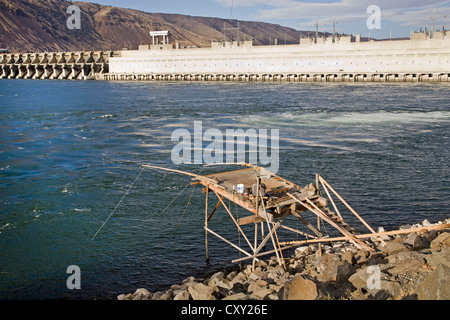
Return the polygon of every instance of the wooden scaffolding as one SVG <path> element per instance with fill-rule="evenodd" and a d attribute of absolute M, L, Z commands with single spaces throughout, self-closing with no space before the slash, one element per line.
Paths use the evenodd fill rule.
<path fill-rule="evenodd" d="M 316 173 L 316 181 L 304 187 L 299 186 L 258 166 L 246 164 L 240 164 L 243 169 L 204 175 L 199 175 L 187 172 L 148 165 L 144 166 L 148 168 L 169 171 L 191 176 L 194 181 L 193 185 L 198 184 L 202 185 L 205 196 L 205 217 L 204 222 L 206 258 L 209 262 L 208 235 L 213 235 L 242 253 L 245 256 L 231 261 L 234 263 L 252 259 L 253 265 L 264 255 L 275 254 L 278 262 L 281 266 L 285 267 L 283 251 L 303 244 L 337 241 L 349 241 L 359 248 L 372 252 L 375 251 L 370 242 L 363 240 L 376 237 L 381 243 L 385 244 L 381 236 L 389 233 L 376 233 L 372 228 L 330 185 L 322 176 Z M 209 222 L 220 206 L 224 208 L 234 224 L 250 249 L 245 250 L 216 232 L 209 227 Z M 354 215 L 369 231 L 365 234 L 358 234 L 344 219 L 342 208 Z M 280 242 L 276 231 L 281 228 L 302 236 L 306 240 L 296 241 Z M 309 232 L 303 232 L 282 224 L 288 216 L 293 216 L 306 226 Z M 234 217 L 229 207 L 225 202 L 225 198 L 244 209 L 250 214 L 241 218 Z M 332 238 L 321 232 L 321 225 L 325 222 L 330 225 L 342 235 Z M 254 236 L 252 240 L 243 230 L 242 226 L 254 223 Z M 305 219 L 304 214 L 307 210 L 317 217 L 315 222 L 311 223 Z M 217 202 L 213 209 L 209 211 L 211 195 L 217 196 Z M 263 249 L 269 240 L 275 249 L 267 251 Z M 258 242 L 258 228 L 259 224 L 262 232 Z M 263 234 L 266 226 L 268 234 Z"/>

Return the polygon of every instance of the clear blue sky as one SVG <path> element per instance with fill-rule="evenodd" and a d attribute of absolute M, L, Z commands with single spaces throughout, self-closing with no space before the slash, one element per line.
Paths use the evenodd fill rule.
<path fill-rule="evenodd" d="M 332 31 L 333 21 L 336 21 L 336 31 L 342 33 L 360 34 L 364 36 L 371 36 L 376 38 L 407 37 L 412 29 L 417 31 L 421 28 L 427 28 L 431 29 L 434 21 L 437 30 L 444 26 L 450 29 L 450 1 L 434 0 L 308 0 L 304 1 L 292 0 L 149 0 L 82 0 L 82 1 L 127 8 L 135 9 L 148 12 L 184 14 L 194 16 L 203 16 L 268 22 L 290 27 L 300 30 L 315 30 L 314 23 L 318 22 L 320 31 Z M 368 13 L 367 9 L 372 5 L 380 7 L 380 28 L 370 29 L 366 25 L 373 12 Z M 371 20 L 374 24 L 377 20 Z"/>

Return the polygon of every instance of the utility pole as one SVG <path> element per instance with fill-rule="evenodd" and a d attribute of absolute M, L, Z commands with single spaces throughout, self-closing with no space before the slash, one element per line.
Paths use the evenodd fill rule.
<path fill-rule="evenodd" d="M 434 39 L 435 28 L 436 14 L 436 10 L 438 9 L 434 8 L 433 12 L 432 23 L 432 27 L 431 34 L 430 38 Z"/>
<path fill-rule="evenodd" d="M 333 31 L 332 42 L 335 43 L 336 41 L 336 21 L 334 17 L 333 22 Z"/>
<path fill-rule="evenodd" d="M 318 20 L 316 20 L 315 27 L 316 31 L 315 32 L 315 42 L 317 45 L 318 39 L 318 25 L 319 27 L 318 22 Z"/>
<path fill-rule="evenodd" d="M 240 41 L 240 25 L 238 20 L 238 26 L 237 28 L 233 27 L 235 28 L 227 28 L 226 26 L 226 22 L 224 22 L 223 34 L 224 36 L 224 41 L 225 41 L 229 38 L 226 35 L 226 31 L 229 30 L 236 30 L 237 32 L 237 41 Z"/>

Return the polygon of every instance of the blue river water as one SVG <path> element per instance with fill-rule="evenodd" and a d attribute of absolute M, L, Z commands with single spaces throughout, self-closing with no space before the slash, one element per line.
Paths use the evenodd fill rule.
<path fill-rule="evenodd" d="M 240 253 L 213 236 L 209 238 L 210 266 L 205 265 L 204 230 L 204 193 L 190 186 L 191 178 L 178 174 L 142 169 L 142 165 L 151 164 L 202 174 L 230 169 L 226 167 L 204 167 L 200 165 L 175 165 L 170 157 L 177 142 L 171 140 L 172 133 L 179 128 L 194 132 L 194 121 L 201 121 L 204 129 L 256 129 L 279 130 L 279 175 L 300 185 L 315 182 L 315 173 L 320 173 L 373 228 L 381 226 L 388 230 L 406 223 L 417 223 L 425 219 L 434 222 L 450 217 L 449 137 L 450 133 L 450 88 L 449 84 L 379 83 L 212 83 L 0 80 L 0 299 L 114 299 L 119 294 L 145 287 L 152 291 L 161 290 L 188 277 L 231 265 L 231 260 L 240 257 Z M 237 244 L 244 243 L 224 210 L 211 219 L 211 228 Z M 72 265 L 79 266 L 81 289 L 69 289 L 67 268 Z M 245 215 L 244 210 L 231 206 L 233 213 Z"/>

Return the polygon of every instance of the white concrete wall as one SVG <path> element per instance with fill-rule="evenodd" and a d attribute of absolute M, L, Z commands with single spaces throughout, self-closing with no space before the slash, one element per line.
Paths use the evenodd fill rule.
<path fill-rule="evenodd" d="M 303 39 L 299 45 L 252 46 L 250 42 L 236 43 L 214 43 L 211 48 L 173 49 L 131 50 L 122 51 L 120 57 L 110 58 L 109 63 L 110 73 L 123 74 L 238 74 L 291 73 L 296 74 L 309 73 L 411 73 L 450 73 L 450 37 L 439 36 L 434 39 L 390 41 L 352 42 L 345 38 L 332 43 L 331 37 L 327 39 L 319 38 L 317 45 L 308 39 Z"/>

